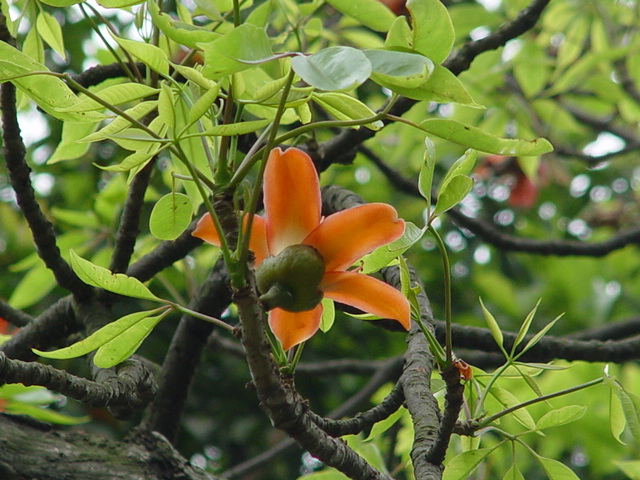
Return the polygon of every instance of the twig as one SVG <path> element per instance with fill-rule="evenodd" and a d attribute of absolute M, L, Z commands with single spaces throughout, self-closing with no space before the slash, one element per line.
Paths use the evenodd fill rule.
<path fill-rule="evenodd" d="M 17 327 L 23 327 L 30 323 L 34 319 L 30 316 L 23 312 L 12 307 L 4 300 L 0 297 L 0 317 L 11 324 Z"/>

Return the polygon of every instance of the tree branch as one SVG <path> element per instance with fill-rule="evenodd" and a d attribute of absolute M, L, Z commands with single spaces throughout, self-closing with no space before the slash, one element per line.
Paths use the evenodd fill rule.
<path fill-rule="evenodd" d="M 30 315 L 28 315 L 20 310 L 15 309 L 8 304 L 4 299 L 0 298 L 0 317 L 16 327 L 23 327 L 29 324 L 33 319 Z"/>
<path fill-rule="evenodd" d="M 0 414 L 0 478 L 15 480 L 37 479 L 42 480 L 79 479 L 106 480 L 134 479 L 139 480 L 164 480 L 168 479 L 193 480 L 213 480 L 217 478 L 192 465 L 177 452 L 161 435 L 150 432 L 136 432 L 123 442 L 118 442 L 104 438 L 94 433 L 86 433 L 76 430 L 64 431 L 27 418 L 4 414 Z"/>
<path fill-rule="evenodd" d="M 4 353 L 0 351 L 0 379 L 7 383 L 21 383 L 27 386 L 34 385 L 42 386 L 94 407 L 105 407 L 110 406 L 121 407 L 120 411 L 124 419 L 137 410 L 146 406 L 155 393 L 155 383 L 149 372 L 140 361 L 132 358 L 118 365 L 113 372 L 111 369 L 103 370 L 101 376 L 101 381 L 96 382 L 81 378 L 47 365 L 34 362 L 25 362 L 7 358 Z"/>

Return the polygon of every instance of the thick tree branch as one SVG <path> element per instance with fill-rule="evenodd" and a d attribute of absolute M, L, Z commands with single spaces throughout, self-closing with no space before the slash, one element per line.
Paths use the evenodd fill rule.
<path fill-rule="evenodd" d="M 63 431 L 27 418 L 4 414 L 0 414 L 0 478 L 8 480 L 45 480 L 76 479 L 107 480 L 133 479 L 142 480 L 165 480 L 169 479 L 192 480 L 213 480 L 217 478 L 192 465 L 185 459 L 159 434 L 148 432 L 134 432 L 125 442 L 118 442 L 104 438 L 94 433 L 84 433 L 80 431 Z"/>
<path fill-rule="evenodd" d="M 436 440 L 432 445 L 427 455 L 429 462 L 436 465 L 440 465 L 444 461 L 446 452 L 449 445 L 451 436 L 458 421 L 459 415 L 463 402 L 464 386 L 460 380 L 460 373 L 456 367 L 453 365 L 441 373 L 446 386 L 445 400 L 442 418 L 437 433 Z"/>

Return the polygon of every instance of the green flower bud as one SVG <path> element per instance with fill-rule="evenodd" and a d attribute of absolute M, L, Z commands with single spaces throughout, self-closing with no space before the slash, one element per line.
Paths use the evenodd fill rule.
<path fill-rule="evenodd" d="M 285 248 L 276 256 L 271 256 L 263 260 L 257 268 L 256 273 L 256 281 L 258 289 L 261 294 L 260 299 L 268 310 L 277 307 L 292 312 L 311 310 L 322 300 L 323 294 L 318 287 L 324 274 L 325 264 L 321 255 L 312 247 L 300 244 L 296 244 Z"/>

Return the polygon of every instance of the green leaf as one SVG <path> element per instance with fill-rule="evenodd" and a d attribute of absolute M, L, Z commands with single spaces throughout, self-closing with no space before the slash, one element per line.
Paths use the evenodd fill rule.
<path fill-rule="evenodd" d="M 272 122 L 269 120 L 252 120 L 254 121 L 249 121 L 231 124 L 218 125 L 204 131 L 199 135 L 212 136 L 230 136 L 241 135 L 255 131 L 265 127 Z"/>
<path fill-rule="evenodd" d="M 121 48 L 153 70 L 155 71 L 164 77 L 168 77 L 169 73 L 169 61 L 165 52 L 157 46 L 137 41 L 121 38 L 111 33 L 112 38 L 119 44 Z"/>
<path fill-rule="evenodd" d="M 100 168 L 106 171 L 124 172 L 139 168 L 144 165 L 149 161 L 163 149 L 167 147 L 167 145 L 162 146 L 158 144 L 155 144 L 148 148 L 144 149 L 144 151 L 134 152 L 123 159 L 119 164 L 107 166 L 96 165 Z"/>
<path fill-rule="evenodd" d="M 291 61 L 291 65 L 294 70 L 307 84 L 326 91 L 341 91 L 350 90 L 358 86 L 368 79 L 372 70 L 371 63 L 361 51 L 350 47 L 329 47 L 309 56 L 296 56 Z"/>
<path fill-rule="evenodd" d="M 51 271 L 47 268 L 45 264 L 41 262 L 30 270 L 26 275 L 22 276 L 21 280 L 13 291 L 8 301 L 11 306 L 16 309 L 23 309 L 36 303 L 47 295 L 56 285 L 55 277 Z"/>
<path fill-rule="evenodd" d="M 413 34 L 405 16 L 399 16 L 394 21 L 388 31 L 385 40 L 385 47 L 391 49 L 410 49 L 412 44 Z"/>
<path fill-rule="evenodd" d="M 387 32 L 397 17 L 387 7 L 377 0 L 351 0 L 347 1 L 341 0 L 325 0 L 328 4 L 341 13 L 356 19 L 361 24 L 375 31 L 382 32 Z"/>
<path fill-rule="evenodd" d="M 425 137 L 425 152 L 423 158 L 423 162 L 419 174 L 418 186 L 420 193 L 427 203 L 427 211 L 430 211 L 431 205 L 431 194 L 433 178 L 435 167 L 437 161 L 435 144 L 433 142 L 429 137 Z"/>
<path fill-rule="evenodd" d="M 16 78 L 15 77 L 35 72 L 43 72 L 50 73 L 48 68 L 4 42 L 0 42 L 0 81 L 10 81 L 19 89 L 38 104 L 44 111 L 61 120 L 88 121 L 94 122 L 105 117 L 95 112 L 89 112 L 59 111 L 78 103 L 78 98 L 60 78 L 48 74 L 38 75 L 32 75 Z"/>
<path fill-rule="evenodd" d="M 408 88 L 401 85 L 396 85 L 392 87 L 393 91 L 405 97 L 423 101 L 432 101 L 440 103 L 455 103 L 476 108 L 485 108 L 476 102 L 467 91 L 460 79 L 443 66 L 439 65 L 435 65 L 431 74 L 426 82 L 414 88 Z"/>
<path fill-rule="evenodd" d="M 464 146 L 485 152 L 502 155 L 519 156 L 540 155 L 552 151 L 553 147 L 546 139 L 540 138 L 530 141 L 515 139 L 508 139 L 496 137 L 485 132 L 475 127 L 467 125 L 453 120 L 443 119 L 429 119 L 420 123 L 418 127 L 428 133 Z"/>
<path fill-rule="evenodd" d="M 523 354 L 535 345 L 555 324 L 564 314 L 561 314 L 544 327 L 529 340 L 522 351 L 517 355 L 518 357 Z"/>
<path fill-rule="evenodd" d="M 122 274 L 115 274 L 105 268 L 97 266 L 86 260 L 78 256 L 74 251 L 70 251 L 70 260 L 71 266 L 80 279 L 89 285 L 100 288 L 114 293 L 131 297 L 155 301 L 164 301 L 156 296 L 141 282 L 135 278 Z"/>
<path fill-rule="evenodd" d="M 109 368 L 125 360 L 135 352 L 157 324 L 169 313 L 170 309 L 166 309 L 161 314 L 154 316 L 148 316 L 136 322 L 123 331 L 117 336 L 113 338 L 99 347 L 93 359 L 94 364 L 100 368 Z"/>
<path fill-rule="evenodd" d="M 327 93 L 313 92 L 312 99 L 335 118 L 338 120 L 362 120 L 375 116 L 375 112 L 366 105 L 357 99 L 347 94 L 335 92 L 325 92 Z M 384 126 L 380 119 L 374 122 L 363 124 L 372 130 L 378 130 Z"/>
<path fill-rule="evenodd" d="M 393 413 L 385 419 L 377 423 L 375 423 L 364 441 L 369 441 L 382 434 L 385 432 L 401 419 L 401 417 L 407 413 L 407 412 L 404 408 L 400 408 Z"/>
<path fill-rule="evenodd" d="M 92 123 L 84 122 L 80 122 L 64 121 L 62 128 L 61 140 L 52 154 L 46 162 L 50 165 L 62 161 L 76 159 L 84 155 L 90 149 L 90 144 L 86 142 L 81 142 L 80 140 L 95 132 L 100 123 L 96 122 Z"/>
<path fill-rule="evenodd" d="M 177 43 L 185 46 L 191 49 L 196 49 L 198 43 L 205 43 L 213 41 L 221 37 L 220 33 L 213 32 L 206 28 L 180 22 L 161 12 L 155 2 L 147 2 L 147 7 L 154 24 L 170 39 Z"/>
<path fill-rule="evenodd" d="M 515 463 L 513 463 L 504 475 L 503 480 L 525 480 L 522 474 L 519 469 Z"/>
<path fill-rule="evenodd" d="M 541 417 L 536 424 L 536 430 L 542 430 L 571 423 L 581 418 L 586 412 L 587 408 L 586 406 L 572 405 L 568 405 L 548 412 Z"/>
<path fill-rule="evenodd" d="M 50 409 L 22 403 L 18 402 L 7 402 L 6 409 L 8 413 L 19 415 L 26 415 L 41 421 L 61 425 L 77 425 L 89 422 L 91 418 L 87 416 L 79 417 L 74 417 L 60 413 Z"/>
<path fill-rule="evenodd" d="M 640 443 L 640 410 L 633 400 L 630 392 L 628 392 L 619 384 L 616 381 L 614 390 L 619 400 L 628 427 L 636 442 Z"/>
<path fill-rule="evenodd" d="M 57 20 L 50 14 L 45 11 L 40 11 L 37 17 L 36 26 L 39 34 L 46 43 L 64 59 L 66 60 L 66 56 L 61 27 Z"/>
<path fill-rule="evenodd" d="M 187 129 L 196 122 L 210 110 L 219 93 L 219 85 L 216 84 L 216 86 L 208 90 L 196 101 L 188 112 L 187 124 L 183 129 Z"/>
<path fill-rule="evenodd" d="M 182 96 L 178 97 L 174 92 L 173 88 L 166 83 L 162 83 L 159 95 L 158 96 L 158 115 L 169 128 L 174 129 L 175 125 L 175 114 L 176 110 L 175 103 L 178 101 L 184 101 Z"/>
<path fill-rule="evenodd" d="M 205 58 L 205 66 L 202 73 L 207 77 L 216 80 L 237 72 L 253 67 L 255 64 L 271 60 L 273 56 L 269 39 L 264 29 L 248 24 L 242 24 L 214 41 L 207 43 L 199 43 L 198 46 L 204 50 Z"/>
<path fill-rule="evenodd" d="M 179 236 L 188 226 L 191 220 L 192 208 L 192 204 L 189 197 L 180 193 L 169 193 L 162 197 L 154 206 L 150 216 L 149 225 L 151 234 L 161 240 L 173 240 Z"/>
<path fill-rule="evenodd" d="M 609 395 L 609 421 L 612 434 L 619 443 L 626 445 L 626 442 L 623 441 L 621 437 L 625 429 L 627 423 L 626 420 L 619 396 L 615 393 L 614 388 L 611 388 Z"/>
<path fill-rule="evenodd" d="M 413 48 L 432 60 L 435 64 L 440 64 L 446 59 L 450 52 L 455 38 L 455 34 L 452 22 L 446 7 L 438 0 L 408 0 L 406 5 L 411 14 L 413 30 Z"/>
<path fill-rule="evenodd" d="M 325 333 L 330 330 L 333 325 L 335 318 L 335 305 L 332 299 L 324 298 L 321 303 L 323 307 L 320 324 L 320 330 Z"/>
<path fill-rule="evenodd" d="M 503 335 L 500 327 L 497 322 L 495 318 L 491 313 L 485 306 L 481 298 L 479 299 L 483 314 L 486 322 L 493 338 L 496 343 L 499 347 L 502 352 L 507 356 L 506 352 L 503 346 Z"/>
<path fill-rule="evenodd" d="M 388 265 L 396 258 L 401 255 L 415 244 L 422 238 L 424 231 L 411 222 L 406 222 L 404 231 L 401 237 L 388 244 L 379 247 L 369 254 L 364 256 L 359 263 L 361 266 L 361 273 L 368 274 L 375 272 Z"/>
<path fill-rule="evenodd" d="M 473 187 L 474 181 L 470 177 L 459 175 L 450 179 L 450 181 L 438 192 L 437 200 L 433 214 L 433 216 L 437 216 L 452 208 L 463 200 Z"/>
<path fill-rule="evenodd" d="M 210 79 L 205 77 L 199 69 L 193 67 L 189 67 L 181 65 L 173 64 L 173 68 L 181 75 L 183 76 L 189 81 L 203 89 L 207 90 L 216 88 L 218 84 Z"/>
<path fill-rule="evenodd" d="M 541 464 L 549 480 L 579 480 L 579 478 L 569 467 L 558 461 L 553 459 L 539 456 L 537 458 Z"/>
<path fill-rule="evenodd" d="M 528 332 L 535 315 L 538 307 L 540 304 L 541 300 L 539 299 L 535 306 L 528 314 L 522 324 L 514 341 L 511 354 L 513 355 L 517 347 L 521 342 Z"/>
<path fill-rule="evenodd" d="M 121 116 L 117 116 L 108 124 L 96 132 L 85 137 L 78 141 L 89 142 L 101 141 L 110 138 L 112 135 L 122 131 L 132 126 L 130 122 Z M 134 119 L 139 120 L 155 109 L 158 105 L 158 101 L 145 101 L 147 102 L 142 102 L 126 110 L 125 113 Z"/>
<path fill-rule="evenodd" d="M 101 90 L 92 92 L 98 97 L 107 103 L 115 106 L 134 101 L 157 94 L 160 90 L 138 83 L 124 83 L 107 87 Z M 76 104 L 59 111 L 75 111 L 80 112 L 84 111 L 101 110 L 105 108 L 104 106 L 92 98 L 83 96 L 80 101 Z"/>
<path fill-rule="evenodd" d="M 65 7 L 77 4 L 84 0 L 41 0 L 42 3 L 52 6 L 57 7 Z"/>
<path fill-rule="evenodd" d="M 99 222 L 95 212 L 88 210 L 75 210 L 65 209 L 54 206 L 51 209 L 51 214 L 56 220 L 81 228 L 99 228 Z"/>
<path fill-rule="evenodd" d="M 517 399 L 513 394 L 506 390 L 494 385 L 491 388 L 490 393 L 506 409 L 520 405 L 522 402 Z M 526 408 L 520 408 L 511 413 L 518 422 L 528 429 L 535 431 L 536 425 L 531 415 Z"/>
<path fill-rule="evenodd" d="M 447 463 L 443 473 L 442 480 L 466 480 L 472 472 L 496 447 L 488 447 L 464 452 L 454 457 Z"/>
<path fill-rule="evenodd" d="M 419 54 L 404 52 L 385 50 L 366 50 L 362 51 L 371 63 L 372 67 L 371 79 L 375 82 L 386 87 L 398 86 L 411 89 L 419 86 L 425 83 L 429 78 L 434 69 L 433 61 Z"/>
<path fill-rule="evenodd" d="M 628 461 L 614 461 L 613 463 L 631 480 L 640 480 L 640 460 L 632 460 Z"/>
<path fill-rule="evenodd" d="M 98 4 L 106 8 L 118 8 L 127 7 L 143 3 L 145 0 L 97 0 Z"/>
<path fill-rule="evenodd" d="M 139 322 L 151 316 L 162 309 L 155 309 L 150 311 L 144 311 L 132 313 L 102 327 L 86 338 L 67 347 L 51 351 L 42 351 L 35 349 L 32 350 L 40 356 L 53 359 L 65 359 L 76 358 L 87 354 L 95 350 L 121 335 Z"/>
<path fill-rule="evenodd" d="M 476 161 L 477 155 L 476 151 L 470 149 L 465 151 L 465 153 L 454 162 L 440 182 L 440 190 L 445 189 L 450 181 L 457 176 L 466 176 L 472 171 Z"/>

